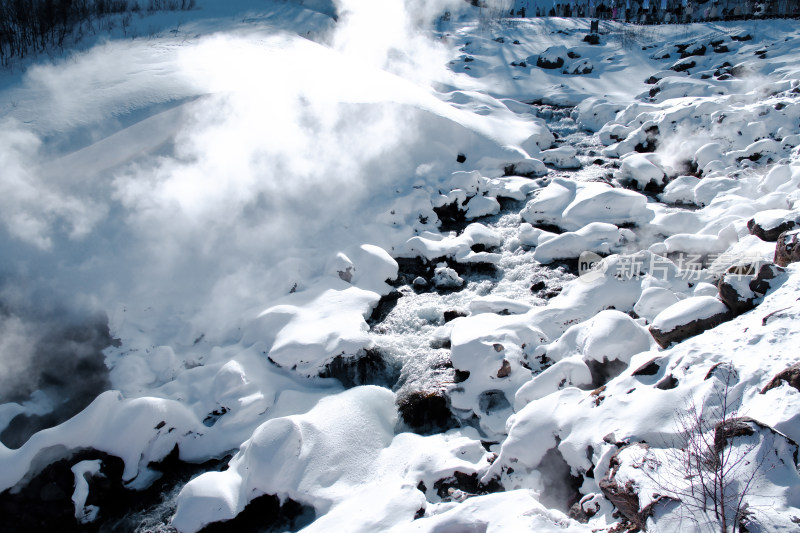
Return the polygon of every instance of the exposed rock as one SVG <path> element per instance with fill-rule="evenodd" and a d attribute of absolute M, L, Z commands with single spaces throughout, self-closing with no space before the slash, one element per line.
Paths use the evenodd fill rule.
<path fill-rule="evenodd" d="M 770 390 L 779 387 L 784 381 L 790 386 L 800 391 L 800 363 L 795 363 L 795 364 L 776 374 L 764 388 L 759 393 L 764 394 Z"/>
<path fill-rule="evenodd" d="M 736 316 L 755 307 L 757 302 L 770 289 L 770 280 L 774 279 L 783 269 L 773 264 L 756 265 L 748 264 L 746 265 L 736 265 L 730 268 L 721 278 L 718 286 L 719 297 L 732 311 Z"/>
<path fill-rule="evenodd" d="M 602 362 L 592 359 L 585 361 L 592 377 L 592 386 L 597 387 L 604 385 L 627 369 L 627 362 L 617 359 L 609 360 L 605 357 Z"/>
<path fill-rule="evenodd" d="M 0 525 L 0 531 L 7 533 L 28 533 L 34 531 L 57 531 L 61 533 L 102 531 L 167 530 L 170 517 L 170 508 L 163 500 L 175 489 L 200 472 L 221 469 L 227 464 L 230 456 L 200 464 L 189 464 L 180 461 L 177 447 L 161 463 L 148 463 L 148 468 L 164 474 L 150 486 L 142 490 L 131 490 L 122 483 L 123 461 L 119 458 L 94 449 L 85 449 L 74 451 L 68 456 L 50 464 L 17 490 L 0 493 L 0 516 L 6 517 Z M 96 519 L 87 523 L 79 523 L 75 516 L 75 506 L 71 498 L 74 492 L 75 476 L 71 469 L 73 465 L 86 460 L 101 461 L 100 474 L 86 478 L 89 488 L 85 506 L 94 506 L 99 509 Z M 262 525 L 268 525 L 262 519 Z"/>
<path fill-rule="evenodd" d="M 726 446 L 730 445 L 732 440 L 737 437 L 745 437 L 759 434 L 770 433 L 773 438 L 783 441 L 780 445 L 774 442 L 771 446 L 772 452 L 778 455 L 778 450 L 791 451 L 793 462 L 791 468 L 793 471 L 798 460 L 798 452 L 800 448 L 794 440 L 772 427 L 764 423 L 749 417 L 737 417 L 720 422 L 715 426 L 714 441 L 714 446 L 717 452 L 721 451 Z M 784 460 L 778 459 L 781 463 L 785 464 Z"/>
<path fill-rule="evenodd" d="M 656 384 L 656 388 L 662 390 L 670 390 L 676 388 L 679 382 L 671 373 L 663 378 L 660 382 Z"/>
<path fill-rule="evenodd" d="M 688 58 L 678 61 L 669 68 L 676 72 L 684 72 L 694 68 L 697 64 L 695 60 Z"/>
<path fill-rule="evenodd" d="M 485 414 L 490 415 L 499 411 L 511 408 L 511 405 L 503 392 L 499 390 L 490 390 L 480 393 L 478 400 L 478 406 L 480 411 Z"/>
<path fill-rule="evenodd" d="M 529 158 L 504 166 L 504 175 L 508 176 L 537 177 L 544 176 L 549 172 L 544 163 L 540 159 Z"/>
<path fill-rule="evenodd" d="M 501 368 L 498 370 L 497 375 L 498 378 L 504 378 L 510 375 L 511 373 L 511 369 L 509 361 L 506 359 L 504 359 Z"/>
<path fill-rule="evenodd" d="M 452 321 L 456 318 L 463 317 L 467 316 L 467 313 L 459 310 L 448 310 L 443 313 L 443 318 L 445 323 Z"/>
<path fill-rule="evenodd" d="M 297 531 L 309 525 L 316 517 L 314 509 L 288 498 L 281 498 L 270 494 L 266 494 L 252 499 L 236 517 L 230 520 L 212 523 L 202 529 L 202 533 L 224 533 L 232 531 Z"/>
<path fill-rule="evenodd" d="M 439 433 L 458 426 L 458 422 L 453 416 L 444 392 L 439 390 L 431 391 L 416 391 L 398 396 L 397 403 L 399 412 L 402 419 L 413 431 L 424 434 L 431 433 Z"/>
<path fill-rule="evenodd" d="M 600 43 L 600 38 L 598 34 L 594 33 L 586 35 L 583 39 L 583 41 L 591 45 L 599 45 Z"/>
<path fill-rule="evenodd" d="M 379 351 L 368 349 L 357 355 L 350 355 L 340 354 L 333 358 L 320 373 L 320 377 L 327 378 L 336 378 L 347 388 L 363 385 L 370 385 L 393 386 L 399 378 L 399 369 L 387 362 Z"/>
<path fill-rule="evenodd" d="M 396 290 L 392 290 L 387 294 L 383 295 L 378 303 L 373 310 L 368 320 L 368 324 L 372 326 L 383 321 L 394 308 L 397 304 L 398 300 L 403 297 L 403 293 Z M 425 281 L 423 277 L 422 279 L 423 283 Z"/>
<path fill-rule="evenodd" d="M 706 46 L 699 44 L 695 44 L 687 47 L 681 50 L 681 58 L 685 58 L 693 56 L 704 56 L 706 52 Z"/>
<path fill-rule="evenodd" d="M 432 280 L 437 289 L 442 290 L 453 290 L 461 288 L 464 284 L 464 279 L 460 277 L 456 271 L 448 266 L 446 263 L 441 263 L 435 268 L 434 275 Z"/>
<path fill-rule="evenodd" d="M 586 75 L 592 72 L 594 67 L 591 61 L 587 59 L 583 59 L 575 62 L 573 64 L 563 70 L 563 74 L 578 75 Z"/>
<path fill-rule="evenodd" d="M 481 483 L 477 473 L 467 474 L 459 471 L 455 471 L 452 476 L 440 479 L 435 482 L 433 487 L 440 498 L 446 501 L 450 501 L 454 500 L 461 501 L 471 496 L 486 494 L 502 491 L 504 489 L 495 478 L 487 483 Z"/>
<path fill-rule="evenodd" d="M 661 359 L 659 358 L 654 358 L 633 371 L 632 376 L 648 376 L 657 374 L 661 368 L 659 363 Z"/>
<path fill-rule="evenodd" d="M 774 262 L 778 265 L 784 267 L 791 263 L 800 261 L 800 246 L 798 246 L 798 235 L 800 235 L 800 229 L 796 229 L 781 233 L 777 240 Z"/>
<path fill-rule="evenodd" d="M 748 417 L 740 417 L 721 421 L 716 424 L 714 430 L 714 450 L 718 453 L 726 447 L 729 441 L 735 437 L 748 436 L 755 434 L 752 424 L 754 420 Z"/>

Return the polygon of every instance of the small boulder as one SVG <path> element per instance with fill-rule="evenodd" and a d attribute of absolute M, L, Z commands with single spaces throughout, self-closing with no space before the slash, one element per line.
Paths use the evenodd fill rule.
<path fill-rule="evenodd" d="M 696 66 L 697 64 L 695 60 L 690 58 L 685 58 L 687 59 L 682 59 L 673 64 L 669 69 L 678 72 L 684 72 L 688 71 Z"/>
<path fill-rule="evenodd" d="M 776 242 L 781 233 L 795 229 L 800 225 L 800 216 L 796 213 L 787 212 L 783 210 L 767 210 L 759 213 L 747 222 L 747 227 L 750 233 L 758 237 L 762 240 L 770 242 Z"/>
<path fill-rule="evenodd" d="M 542 161 L 559 169 L 572 169 L 581 168 L 581 161 L 576 157 L 577 153 L 575 148 L 569 145 L 563 145 L 556 148 L 548 149 L 541 152 Z"/>
<path fill-rule="evenodd" d="M 649 329 L 656 342 L 664 349 L 674 342 L 679 342 L 703 332 L 733 318 L 733 314 L 726 304 L 720 300 L 711 296 L 701 296 L 684 299 L 670 306 L 657 315 Z"/>
<path fill-rule="evenodd" d="M 732 267 L 722 275 L 718 285 L 719 297 L 731 310 L 737 316 L 755 307 L 756 294 L 749 288 L 749 283 L 755 275 L 751 266 L 738 265 Z"/>
<path fill-rule="evenodd" d="M 590 60 L 586 59 L 580 59 L 569 66 L 562 71 L 564 74 L 577 75 L 585 75 L 589 74 L 593 71 L 594 65 Z"/>
<path fill-rule="evenodd" d="M 681 58 L 685 58 L 693 56 L 704 56 L 707 50 L 706 46 L 699 43 L 695 43 L 685 48 L 681 53 Z"/>
<path fill-rule="evenodd" d="M 450 411 L 449 403 L 443 391 L 439 390 L 431 391 L 417 391 L 398 395 L 397 404 L 399 413 L 404 423 L 417 433 L 443 432 L 459 425 Z"/>
<path fill-rule="evenodd" d="M 599 45 L 600 43 L 600 38 L 598 34 L 594 33 L 593 33 L 585 36 L 584 35 L 583 41 L 591 45 Z"/>
<path fill-rule="evenodd" d="M 562 46 L 553 46 L 546 49 L 543 53 L 539 55 L 536 61 L 536 66 L 545 69 L 558 69 L 564 66 L 568 53 L 566 47 Z"/>
<path fill-rule="evenodd" d="M 795 230 L 786 231 L 780 234 L 777 240 L 774 262 L 778 265 L 784 267 L 791 263 L 800 261 L 800 245 L 798 245 L 798 235 L 800 235 L 800 229 L 793 229 Z"/>
<path fill-rule="evenodd" d="M 509 176 L 519 176 L 532 178 L 546 175 L 549 172 L 545 164 L 541 160 L 533 158 L 528 158 L 503 166 L 504 175 Z"/>
<path fill-rule="evenodd" d="M 728 305 L 734 314 L 738 315 L 755 307 L 757 302 L 770 288 L 770 280 L 774 279 L 783 269 L 773 264 L 747 264 L 731 266 L 723 275 L 718 286 L 719 298 Z"/>
<path fill-rule="evenodd" d="M 441 263 L 435 268 L 433 280 L 433 283 L 437 289 L 452 290 L 462 288 L 464 281 L 453 268 L 448 267 L 446 263 Z"/>

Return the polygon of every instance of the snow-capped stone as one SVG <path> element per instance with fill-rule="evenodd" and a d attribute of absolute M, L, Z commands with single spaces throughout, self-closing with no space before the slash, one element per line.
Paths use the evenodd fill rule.
<path fill-rule="evenodd" d="M 451 259 L 459 263 L 495 263 L 501 259 L 499 254 L 484 251 L 478 252 L 473 251 L 472 247 L 476 245 L 482 245 L 487 248 L 495 248 L 501 244 L 501 238 L 495 231 L 480 223 L 471 223 L 459 236 L 452 232 L 446 236 L 429 232 L 412 237 L 396 250 L 396 256 L 401 257 L 422 257 L 430 261 L 446 258 Z"/>
<path fill-rule="evenodd" d="M 633 183 L 638 189 L 643 190 L 652 184 L 658 187 L 663 185 L 666 175 L 663 169 L 659 166 L 660 162 L 660 158 L 657 154 L 643 153 L 633 153 L 623 158 L 621 168 L 615 172 L 615 178 L 623 183 Z"/>
<path fill-rule="evenodd" d="M 445 263 L 440 263 L 434 270 L 433 284 L 440 289 L 456 289 L 461 287 L 464 283 L 464 281 L 455 270 L 451 268 Z"/>
<path fill-rule="evenodd" d="M 701 180 L 693 176 L 678 176 L 666 185 L 663 192 L 658 197 L 662 202 L 676 204 L 684 204 L 689 205 L 694 204 L 695 198 L 694 190 Z"/>
<path fill-rule="evenodd" d="M 548 48 L 538 56 L 535 62 L 538 67 L 545 69 L 557 69 L 563 66 L 568 57 L 568 51 L 566 47 L 560 45 L 556 46 L 552 46 Z"/>
<path fill-rule="evenodd" d="M 661 311 L 654 319 L 649 329 L 657 343 L 665 348 L 674 342 L 679 342 L 716 326 L 733 317 L 730 309 L 719 299 L 708 296 L 686 298 Z"/>
<path fill-rule="evenodd" d="M 750 233 L 765 241 L 776 242 L 780 234 L 786 231 L 792 230 L 800 224 L 800 213 L 787 210 L 777 209 L 760 211 L 751 219 L 747 223 L 747 227 Z"/>
<path fill-rule="evenodd" d="M 778 237 L 774 259 L 775 264 L 784 267 L 795 262 L 800 261 L 800 243 L 798 243 L 798 235 L 800 235 L 800 230 L 792 230 L 783 233 Z"/>
<path fill-rule="evenodd" d="M 593 132 L 597 132 L 608 123 L 612 121 L 623 106 L 613 103 L 601 98 L 592 97 L 582 101 L 576 108 L 578 115 L 578 126 L 582 129 Z"/>
<path fill-rule="evenodd" d="M 546 175 L 549 171 L 546 167 L 544 162 L 539 159 L 531 158 L 527 158 L 508 165 L 503 168 L 506 175 L 529 177 L 538 177 Z"/>
<path fill-rule="evenodd" d="M 541 152 L 540 156 L 544 163 L 552 165 L 560 169 L 571 169 L 580 168 L 582 163 L 576 158 L 577 150 L 573 147 L 568 145 L 564 145 L 557 148 L 548 149 Z"/>
<path fill-rule="evenodd" d="M 559 259 L 576 258 L 582 253 L 587 251 L 607 255 L 624 243 L 623 235 L 618 227 L 612 224 L 597 222 L 593 222 L 574 232 L 567 232 L 556 236 L 544 242 L 539 242 L 533 256 L 540 263 L 547 264 Z"/>
<path fill-rule="evenodd" d="M 564 74 L 579 75 L 586 75 L 591 73 L 594 69 L 594 65 L 591 60 L 583 58 L 585 59 L 579 59 L 569 64 L 563 71 Z"/>
<path fill-rule="evenodd" d="M 547 187 L 535 193 L 534 197 L 526 206 L 521 214 L 524 220 L 532 224 L 552 224 L 571 231 L 579 229 L 592 222 L 603 222 L 617 225 L 628 224 L 643 224 L 653 218 L 653 213 L 647 209 L 646 197 L 633 191 L 613 188 L 603 183 L 589 182 L 578 183 L 560 178 L 554 178 Z"/>
<path fill-rule="evenodd" d="M 482 217 L 496 214 L 500 212 L 500 205 L 496 198 L 480 195 L 476 195 L 469 199 L 466 205 L 467 210 L 465 216 L 466 220 L 471 220 Z"/>

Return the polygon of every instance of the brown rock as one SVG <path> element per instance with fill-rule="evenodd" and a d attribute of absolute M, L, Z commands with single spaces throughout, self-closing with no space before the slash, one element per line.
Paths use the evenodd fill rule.
<path fill-rule="evenodd" d="M 684 340 L 697 335 L 709 329 L 711 329 L 733 318 L 733 313 L 729 310 L 719 313 L 708 318 L 699 319 L 680 325 L 669 331 L 662 331 L 657 328 L 650 326 L 649 330 L 656 341 L 662 348 L 667 348 L 670 344 Z"/>
<path fill-rule="evenodd" d="M 609 471 L 606 477 L 599 482 L 599 486 L 603 494 L 608 500 L 612 502 L 622 515 L 642 530 L 646 530 L 646 516 L 642 515 L 640 507 L 639 496 L 636 490 L 635 484 L 630 480 L 624 483 L 619 483 L 616 479 L 616 474 L 620 466 L 619 453 L 630 446 L 637 446 L 647 448 L 649 445 L 642 443 L 634 443 L 620 449 L 612 456 L 609 466 Z"/>
<path fill-rule="evenodd" d="M 795 229 L 798 225 L 798 221 L 794 220 L 789 220 L 785 221 L 773 228 L 765 228 L 758 224 L 755 219 L 750 219 L 747 223 L 747 227 L 750 233 L 758 237 L 762 240 L 769 242 L 776 242 L 781 233 Z"/>
<path fill-rule="evenodd" d="M 772 389 L 779 387 L 784 381 L 796 389 L 800 391 L 800 363 L 795 363 L 795 364 L 776 374 L 772 379 L 760 392 L 763 394 Z"/>
<path fill-rule="evenodd" d="M 784 267 L 791 263 L 800 261 L 800 245 L 798 245 L 798 237 L 800 230 L 796 229 L 781 233 L 777 240 L 774 262 L 779 266 Z"/>
<path fill-rule="evenodd" d="M 497 375 L 498 378 L 503 378 L 508 376 L 511 372 L 511 368 L 510 364 L 508 360 L 504 359 L 501 368 L 498 370 Z"/>

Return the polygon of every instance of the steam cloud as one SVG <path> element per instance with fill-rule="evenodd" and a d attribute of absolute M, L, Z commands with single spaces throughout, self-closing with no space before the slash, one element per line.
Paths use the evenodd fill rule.
<path fill-rule="evenodd" d="M 343 247 L 376 239 L 368 227 L 387 204 L 392 183 L 408 182 L 424 160 L 442 158 L 442 148 L 423 136 L 418 103 L 434 106 L 431 84 L 449 79 L 442 48 L 420 32 L 447 8 L 455 12 L 469 6 L 461 0 L 419 1 L 336 0 L 339 21 L 325 46 L 292 35 L 232 33 L 208 36 L 180 46 L 168 41 L 109 42 L 59 63 L 32 67 L 18 85 L 0 94 L 0 101 L 11 117 L 0 125 L 0 244 L 5 251 L 0 267 L 3 291 L 17 293 L 15 299 L 3 298 L 7 309 L 0 322 L 0 375 L 23 376 L 30 372 L 44 324 L 52 327 L 51 317 L 37 317 L 36 306 L 43 302 L 60 309 L 65 321 L 108 313 L 113 334 L 134 346 L 188 346 L 201 334 L 212 343 L 236 341 L 237 327 L 276 297 L 319 273 L 327 258 Z M 17 313 L 12 302 L 34 302 L 32 313 Z M 53 361 L 39 357 L 36 365 L 48 367 Z"/>

